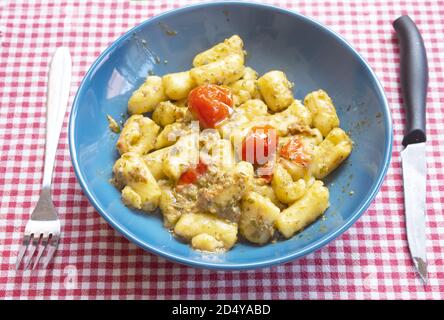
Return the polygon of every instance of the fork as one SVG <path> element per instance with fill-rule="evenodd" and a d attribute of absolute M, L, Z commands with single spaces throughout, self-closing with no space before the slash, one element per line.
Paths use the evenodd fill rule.
<path fill-rule="evenodd" d="M 60 221 L 52 201 L 51 192 L 51 183 L 57 147 L 66 109 L 68 103 L 71 77 L 71 58 L 68 48 L 62 47 L 56 49 L 50 65 L 47 94 L 46 121 L 46 137 L 44 169 L 42 187 L 39 199 L 26 225 L 24 234 L 17 258 L 16 263 L 16 269 L 19 269 L 23 259 L 24 269 L 27 270 L 37 250 L 32 269 L 35 269 L 47 247 L 46 258 L 42 264 L 45 269 L 53 257 L 59 242 L 61 231 Z M 29 252 L 24 260 L 28 247 L 30 247 Z"/>

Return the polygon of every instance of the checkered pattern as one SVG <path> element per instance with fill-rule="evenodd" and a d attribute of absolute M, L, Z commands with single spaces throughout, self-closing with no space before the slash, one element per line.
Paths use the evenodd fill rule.
<path fill-rule="evenodd" d="M 0 281 L 0 297 L 7 299 L 116 299 L 135 298 L 158 299 L 184 298 L 189 299 L 239 299 L 444 299 L 444 157 L 444 40 L 444 1 L 438 1 L 290 1 L 266 1 L 273 4 L 291 9 L 316 19 L 343 35 L 370 63 L 384 86 L 393 114 L 395 141 L 392 164 L 381 191 L 368 211 L 342 236 L 320 250 L 292 263 L 256 271 L 242 272 L 220 272 L 196 269 L 170 262 L 139 249 L 111 228 L 90 205 L 77 182 L 70 162 L 67 141 L 67 118 L 62 132 L 54 178 L 54 201 L 62 221 L 63 235 L 57 254 L 49 269 L 32 272 L 15 271 L 14 264 L 25 223 L 38 198 L 42 173 L 44 148 L 46 83 L 49 60 L 56 46 L 69 46 L 73 59 L 74 82 L 71 93 L 72 98 L 85 72 L 101 51 L 117 37 L 136 24 L 158 13 L 195 2 L 183 0 L 169 1 L 152 0 L 88 1 L 4 1 L 0 3 Z M 401 104 L 397 44 L 391 22 L 401 14 L 409 14 L 420 27 L 428 53 L 430 74 L 428 100 L 428 180 L 427 193 L 429 285 L 423 286 L 416 276 L 409 254 L 406 239 L 401 178 L 400 155 L 404 116 Z"/>

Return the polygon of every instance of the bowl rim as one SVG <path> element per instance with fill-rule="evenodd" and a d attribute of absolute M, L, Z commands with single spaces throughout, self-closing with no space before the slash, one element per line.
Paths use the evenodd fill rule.
<path fill-rule="evenodd" d="M 70 157 L 77 180 L 90 203 L 111 226 L 127 239 L 143 249 L 172 261 L 193 267 L 222 270 L 245 270 L 269 267 L 298 259 L 321 248 L 338 237 L 353 225 L 356 221 L 368 208 L 378 193 L 386 176 L 391 161 L 393 142 L 393 132 L 391 112 L 384 89 L 375 73 L 366 60 L 340 35 L 326 26 L 314 19 L 288 9 L 281 8 L 273 5 L 254 2 L 230 1 L 214 1 L 193 4 L 169 10 L 154 16 L 138 24 L 127 31 L 110 44 L 96 59 L 82 79 L 72 104 L 69 118 L 68 133 Z M 229 5 L 264 8 L 278 13 L 290 15 L 318 28 L 334 37 L 337 41 L 350 50 L 363 64 L 373 79 L 383 101 L 383 118 L 386 123 L 385 138 L 386 147 L 382 167 L 369 195 L 342 226 L 333 232 L 328 234 L 303 248 L 278 257 L 273 257 L 264 260 L 240 263 L 222 263 L 203 261 L 198 261 L 182 256 L 174 254 L 166 250 L 151 245 L 140 240 L 116 220 L 112 218 L 93 196 L 82 174 L 77 157 L 74 135 L 74 123 L 78 109 L 78 98 L 82 96 L 90 76 L 101 63 L 108 54 L 115 50 L 134 33 L 146 26 L 171 15 L 182 14 L 204 7 L 230 6 Z"/>

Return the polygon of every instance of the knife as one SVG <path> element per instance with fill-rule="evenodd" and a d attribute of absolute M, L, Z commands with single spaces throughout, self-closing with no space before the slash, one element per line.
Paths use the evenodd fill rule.
<path fill-rule="evenodd" d="M 406 114 L 406 130 L 402 143 L 405 148 L 401 152 L 404 193 L 404 203 L 406 219 L 406 228 L 409 248 L 416 270 L 426 285 L 427 282 L 426 235 L 425 225 L 426 185 L 426 123 L 425 118 L 428 75 L 428 67 L 426 53 L 423 40 L 417 27 L 409 16 L 405 15 L 395 20 L 393 25 L 400 43 L 401 83 L 402 92 Z"/>

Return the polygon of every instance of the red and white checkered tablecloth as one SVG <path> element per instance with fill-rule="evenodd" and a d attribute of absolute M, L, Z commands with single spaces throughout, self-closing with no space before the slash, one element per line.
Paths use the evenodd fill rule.
<path fill-rule="evenodd" d="M 42 174 L 44 147 L 46 83 L 49 60 L 56 46 L 69 46 L 73 59 L 74 84 L 71 90 L 71 101 L 83 76 L 96 57 L 117 37 L 136 24 L 158 13 L 195 2 L 186 0 L 54 1 L 2 1 L 0 5 L 0 299 L 124 299 L 128 298 L 163 299 L 444 299 L 444 116 L 444 1 L 318 1 L 266 1 L 275 5 L 291 9 L 316 19 L 343 35 L 369 62 L 382 82 L 392 110 L 395 139 L 392 164 L 381 191 L 368 211 L 342 236 L 320 250 L 294 262 L 270 268 L 243 272 L 221 272 L 197 269 L 170 262 L 144 251 L 128 241 L 110 227 L 88 202 L 76 180 L 70 161 L 67 139 L 67 114 L 58 152 L 54 180 L 54 200 L 63 224 L 63 236 L 51 270 L 15 271 L 15 261 L 24 226 L 39 195 Z M 400 14 L 410 14 L 422 32 L 429 59 L 428 126 L 428 175 L 427 196 L 429 284 L 424 287 L 416 275 L 409 254 L 406 239 L 399 153 L 401 149 L 404 116 L 400 95 L 397 41 L 391 23 Z"/>

